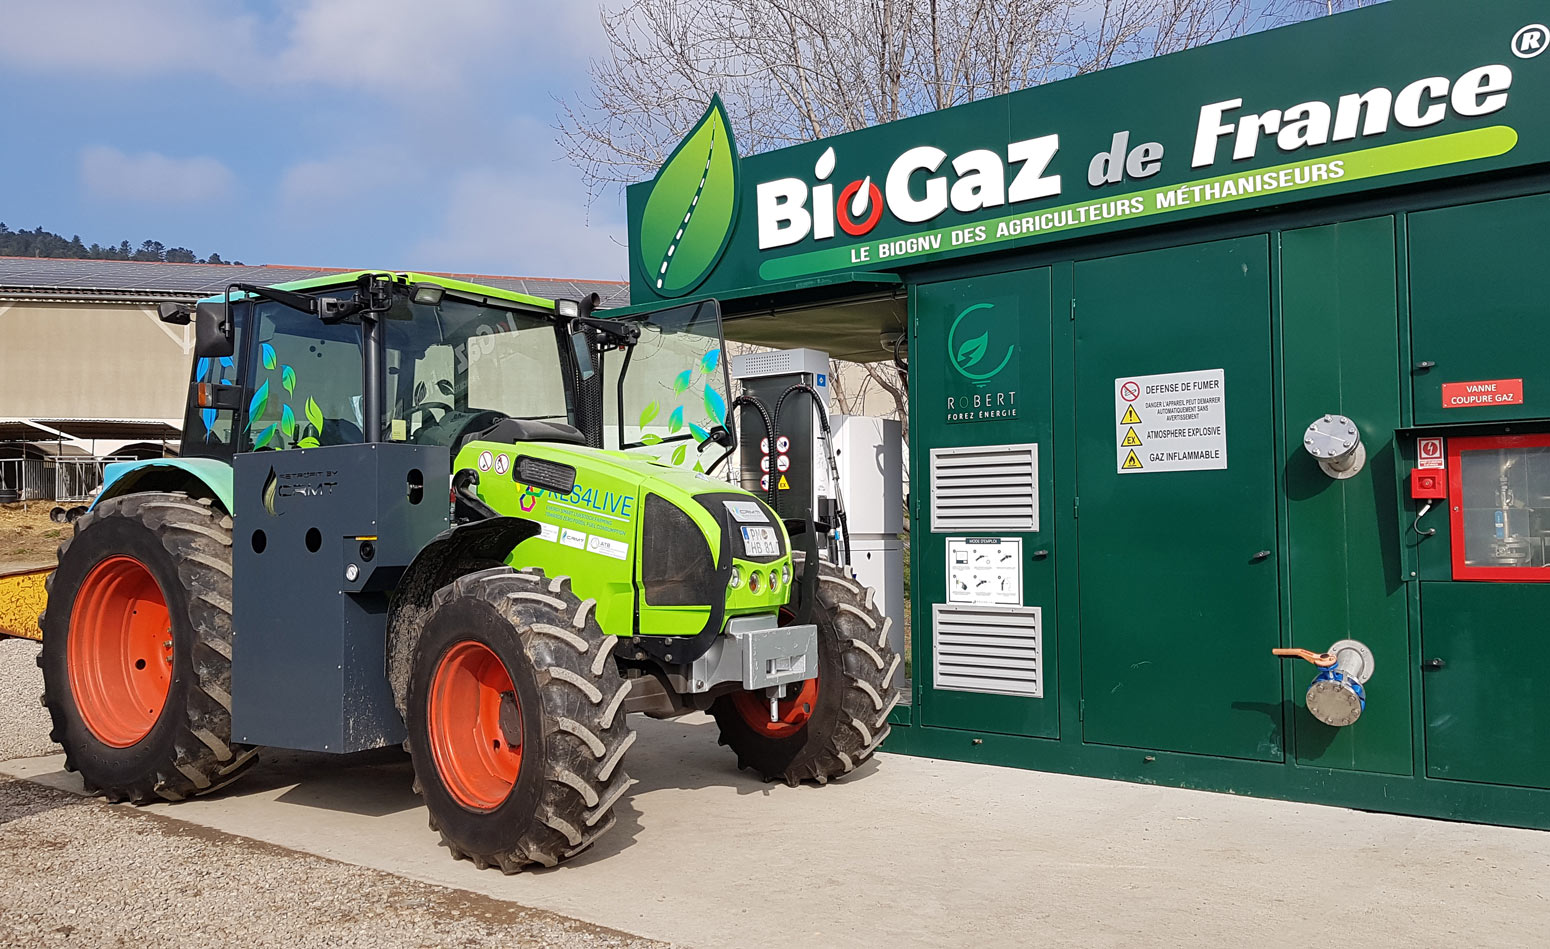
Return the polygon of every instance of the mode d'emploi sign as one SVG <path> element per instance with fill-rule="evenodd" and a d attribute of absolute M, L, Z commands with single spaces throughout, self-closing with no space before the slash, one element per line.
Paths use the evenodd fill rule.
<path fill-rule="evenodd" d="M 1550 160 L 1550 28 L 1542 0 L 1498 0 L 1489 4 L 1459 4 L 1446 0 L 1396 0 L 1381 5 L 949 109 L 738 161 L 725 112 L 717 101 L 652 182 L 630 188 L 633 302 L 734 289 L 840 271 L 887 270 L 949 256 L 985 252 L 1081 234 Z"/>

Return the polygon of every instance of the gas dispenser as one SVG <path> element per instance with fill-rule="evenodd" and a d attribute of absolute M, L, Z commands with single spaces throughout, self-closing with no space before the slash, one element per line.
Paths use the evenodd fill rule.
<path fill-rule="evenodd" d="M 903 547 L 903 469 L 902 426 L 897 420 L 829 414 L 829 354 L 808 348 L 751 353 L 733 357 L 730 368 L 738 390 L 732 404 L 738 412 L 738 481 L 745 489 L 773 497 L 772 507 L 789 522 L 811 518 L 825 532 L 819 546 L 820 556 L 841 566 L 877 593 L 879 609 L 890 619 L 890 646 L 903 655 L 905 629 Z"/>

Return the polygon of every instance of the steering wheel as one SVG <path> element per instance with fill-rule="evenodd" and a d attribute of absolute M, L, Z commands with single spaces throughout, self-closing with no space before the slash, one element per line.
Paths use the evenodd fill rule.
<path fill-rule="evenodd" d="M 423 401 L 406 410 L 405 415 L 406 420 L 412 419 L 417 413 L 428 412 L 433 409 L 440 409 L 443 413 L 443 417 L 454 410 L 453 406 L 442 402 L 434 401 Z M 439 420 L 428 416 L 425 424 L 437 424 Z"/>

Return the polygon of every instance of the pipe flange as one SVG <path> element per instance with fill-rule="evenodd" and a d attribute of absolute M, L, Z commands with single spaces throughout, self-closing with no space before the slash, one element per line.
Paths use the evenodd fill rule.
<path fill-rule="evenodd" d="M 1374 668 L 1374 653 L 1363 643 L 1353 639 L 1345 639 L 1336 642 L 1329 647 L 1328 652 L 1337 657 L 1337 668 L 1358 682 L 1364 684 L 1371 678 Z M 1359 662 L 1352 660 L 1351 653 L 1354 653 Z"/>

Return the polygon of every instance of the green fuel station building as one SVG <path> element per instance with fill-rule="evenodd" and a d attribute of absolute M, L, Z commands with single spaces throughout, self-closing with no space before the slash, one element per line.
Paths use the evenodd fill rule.
<path fill-rule="evenodd" d="M 1550 27 L 1550 9 L 1541 0 L 1398 0 L 740 160 L 717 102 L 653 181 L 629 189 L 632 307 L 717 297 L 731 338 L 870 361 L 908 352 L 912 686 L 886 751 L 1494 823 L 1550 828 Z M 1303 649 L 1318 666 L 1271 651 Z"/>

